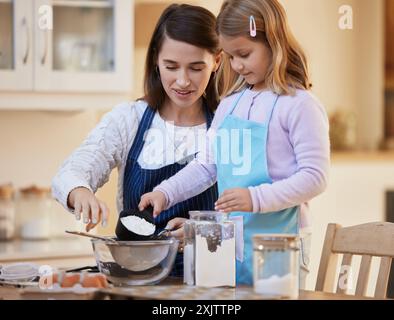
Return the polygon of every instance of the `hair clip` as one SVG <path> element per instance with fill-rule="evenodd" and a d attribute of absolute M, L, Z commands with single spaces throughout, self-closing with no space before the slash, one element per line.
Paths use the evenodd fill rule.
<path fill-rule="evenodd" d="M 250 18 L 250 36 L 252 37 L 256 37 L 257 33 L 257 29 L 255 19 L 253 15 L 251 15 Z"/>

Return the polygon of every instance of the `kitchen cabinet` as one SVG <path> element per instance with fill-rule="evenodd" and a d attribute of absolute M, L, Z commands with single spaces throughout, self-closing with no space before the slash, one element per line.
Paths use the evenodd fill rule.
<path fill-rule="evenodd" d="M 32 59 L 33 46 L 32 42 L 33 32 L 32 28 L 33 22 L 33 2 L 21 0 L 0 0 L 0 90 L 33 90 L 33 57 Z"/>
<path fill-rule="evenodd" d="M 8 100 L 12 107 L 10 93 L 47 94 L 113 94 L 130 93 L 132 86 L 132 68 L 134 36 L 133 28 L 134 14 L 134 4 L 133 0 L 12 0 L 0 0 L 0 69 L 0 97 Z M 1 103 L 0 108 L 6 108 Z M 32 98 L 28 95 L 25 99 Z"/>

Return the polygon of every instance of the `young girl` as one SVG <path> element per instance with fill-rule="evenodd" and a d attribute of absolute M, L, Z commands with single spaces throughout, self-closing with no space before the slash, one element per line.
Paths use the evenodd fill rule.
<path fill-rule="evenodd" d="M 171 5 L 162 14 L 156 26 L 147 52 L 145 80 L 145 97 L 137 102 L 123 103 L 107 114 L 90 134 L 86 141 L 67 159 L 53 180 L 53 195 L 66 209 L 73 211 L 78 221 L 82 216 L 88 231 L 96 226 L 100 221 L 105 225 L 109 214 L 106 205 L 95 197 L 94 193 L 108 180 L 111 171 L 117 166 L 119 173 L 117 205 L 119 211 L 137 208 L 141 195 L 152 190 L 157 185 L 183 168 L 199 149 L 198 140 L 204 139 L 213 118 L 213 112 L 217 107 L 222 85 L 215 73 L 220 66 L 221 56 L 218 37 L 215 30 L 215 18 L 213 14 L 202 7 L 186 5 Z M 207 190 L 165 211 L 155 220 L 157 232 L 161 231 L 169 222 L 176 226 L 182 218 L 188 218 L 188 212 L 195 209 L 209 210 L 214 208 L 214 202 L 218 195 L 216 186 L 212 185 Z M 183 256 L 178 255 L 174 275 L 182 275 Z"/>
<path fill-rule="evenodd" d="M 277 0 L 230 0 L 224 2 L 217 20 L 217 30 L 222 48 L 229 58 L 232 68 L 238 75 L 233 87 L 234 94 L 221 101 L 209 132 L 206 151 L 200 153 L 196 159 L 172 178 L 163 182 L 150 193 L 143 196 L 140 203 L 140 210 L 149 204 L 154 206 L 155 214 L 207 189 L 217 181 L 220 195 L 214 206 L 216 210 L 229 213 L 231 218 L 243 223 L 243 239 L 237 247 L 237 283 L 252 284 L 252 235 L 259 233 L 300 233 L 308 227 L 307 202 L 325 190 L 329 172 L 329 146 L 328 121 L 324 108 L 309 91 L 310 86 L 306 57 L 290 31 L 284 9 Z"/>

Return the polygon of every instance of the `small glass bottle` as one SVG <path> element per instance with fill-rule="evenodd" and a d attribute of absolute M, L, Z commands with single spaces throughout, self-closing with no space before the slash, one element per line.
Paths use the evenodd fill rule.
<path fill-rule="evenodd" d="M 299 239 L 297 235 L 289 234 L 257 234 L 253 236 L 254 257 L 253 255 L 254 273 L 254 291 L 259 294 L 274 296 L 278 296 L 284 298 L 297 299 L 299 294 Z"/>
<path fill-rule="evenodd" d="M 21 189 L 18 201 L 17 213 L 19 236 L 23 239 L 48 239 L 50 236 L 50 217 L 52 205 L 52 201 L 50 195 L 50 188 L 40 188 L 36 186 L 32 186 L 32 187 Z"/>
<path fill-rule="evenodd" d="M 14 194 L 14 190 L 11 184 L 10 184 L 0 186 L 0 241 L 9 240 L 13 238 L 15 229 L 15 207 Z"/>

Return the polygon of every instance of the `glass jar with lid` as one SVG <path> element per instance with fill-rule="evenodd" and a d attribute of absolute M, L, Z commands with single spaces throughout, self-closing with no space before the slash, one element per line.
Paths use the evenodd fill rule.
<path fill-rule="evenodd" d="M 0 241 L 5 240 L 9 240 L 13 238 L 15 229 L 15 206 L 14 195 L 15 193 L 12 184 L 5 185 L 1 185 L 0 188 Z"/>
<path fill-rule="evenodd" d="M 257 234 L 253 236 L 253 243 L 254 253 L 253 257 L 254 291 L 259 294 L 277 296 L 284 298 L 297 299 L 299 292 L 299 239 L 297 235 L 291 234 Z"/>
<path fill-rule="evenodd" d="M 193 285 L 207 287 L 220 287 L 224 286 L 235 287 L 235 225 L 233 221 L 228 220 L 226 215 L 215 211 L 189 211 L 190 219 L 185 222 L 184 228 L 185 232 L 184 261 L 184 282 L 189 285 Z"/>
<path fill-rule="evenodd" d="M 17 208 L 17 215 L 19 236 L 23 239 L 48 239 L 50 236 L 50 213 L 52 206 L 52 202 L 50 194 L 50 188 L 41 188 L 33 185 L 31 187 L 20 189 Z"/>

